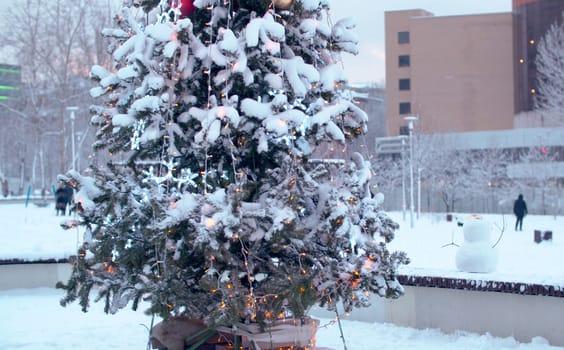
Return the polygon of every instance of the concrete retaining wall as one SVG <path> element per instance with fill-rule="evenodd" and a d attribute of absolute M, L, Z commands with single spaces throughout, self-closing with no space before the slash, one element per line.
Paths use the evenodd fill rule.
<path fill-rule="evenodd" d="M 351 315 L 341 314 L 344 319 L 372 322 L 384 322 L 402 326 L 423 329 L 430 328 L 439 329 L 448 333 L 461 330 L 483 334 L 488 333 L 498 337 L 513 337 L 519 341 L 529 343 L 533 337 L 540 336 L 547 339 L 551 345 L 564 346 L 564 297 L 514 294 L 510 293 L 413 286 L 406 285 L 405 295 L 396 300 L 373 297 L 371 308 L 355 309 Z M 0 264 L 0 290 L 21 288 L 54 287 L 58 281 L 67 281 L 71 272 L 71 265 L 67 263 Z M 312 312 L 313 317 L 334 318 L 335 314 L 316 307 Z"/>
<path fill-rule="evenodd" d="M 547 339 L 551 345 L 564 346 L 564 298 L 535 295 L 525 295 L 505 293 L 422 287 L 405 286 L 405 295 L 396 300 L 373 297 L 371 307 L 363 309 L 356 309 L 349 315 L 342 318 L 368 322 L 382 322 L 419 329 L 434 328 L 449 333 L 460 330 L 482 334 L 489 333 L 498 337 L 512 337 L 521 342 L 530 343 L 532 338 L 539 336 Z M 319 317 L 332 318 L 336 315 L 325 310 L 315 309 L 313 315 Z"/>
<path fill-rule="evenodd" d="M 12 264 L 0 265 L 0 290 L 4 290 L 20 288 L 54 287 L 58 281 L 62 281 L 66 282 L 70 276 L 72 268 L 69 263 L 31 263 L 29 264 Z"/>

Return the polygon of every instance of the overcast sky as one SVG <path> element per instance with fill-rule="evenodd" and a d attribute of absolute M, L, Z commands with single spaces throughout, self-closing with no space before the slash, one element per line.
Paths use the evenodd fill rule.
<path fill-rule="evenodd" d="M 461 15 L 484 13 L 511 12 L 511 0 L 331 0 L 331 12 L 333 21 L 346 17 L 356 17 L 357 26 L 356 31 L 360 41 L 360 53 L 356 56 L 344 53 L 345 70 L 350 82 L 355 83 L 374 82 L 383 84 L 385 76 L 385 64 L 384 15 L 385 11 L 413 9 L 424 9 L 438 16 Z"/>
<path fill-rule="evenodd" d="M 345 17 L 356 17 L 357 26 L 356 31 L 360 41 L 360 53 L 356 56 L 344 54 L 345 69 L 351 83 L 359 83 L 370 82 L 383 83 L 385 76 L 384 12 L 388 11 L 420 8 L 429 11 L 437 16 L 457 15 L 511 11 L 511 0 L 330 0 L 332 20 L 335 21 Z M 0 10 L 5 9 L 7 5 L 13 3 L 13 0 L 0 0 Z M 1 60 L 6 63 L 17 64 L 8 59 Z"/>

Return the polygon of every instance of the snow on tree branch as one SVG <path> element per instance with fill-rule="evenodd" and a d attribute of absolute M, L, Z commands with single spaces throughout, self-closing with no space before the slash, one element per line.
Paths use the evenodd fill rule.
<path fill-rule="evenodd" d="M 538 90 L 535 96 L 535 106 L 539 111 L 546 122 L 560 126 L 564 125 L 564 12 L 559 22 L 552 24 L 540 41 L 538 47 L 537 57 L 535 62 L 538 76 L 537 81 Z"/>

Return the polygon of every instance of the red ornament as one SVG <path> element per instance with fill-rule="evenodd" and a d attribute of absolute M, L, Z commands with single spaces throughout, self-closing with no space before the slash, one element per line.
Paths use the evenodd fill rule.
<path fill-rule="evenodd" d="M 182 17 L 185 17 L 190 15 L 195 11 L 194 0 L 181 0 L 180 3 L 181 4 L 180 11 Z"/>

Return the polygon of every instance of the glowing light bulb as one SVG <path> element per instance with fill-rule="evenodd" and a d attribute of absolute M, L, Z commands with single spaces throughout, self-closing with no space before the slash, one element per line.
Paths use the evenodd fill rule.
<path fill-rule="evenodd" d="M 214 227 L 215 226 L 215 222 L 212 218 L 208 218 L 207 220 L 206 218 L 205 224 L 208 229 L 210 229 Z"/>

